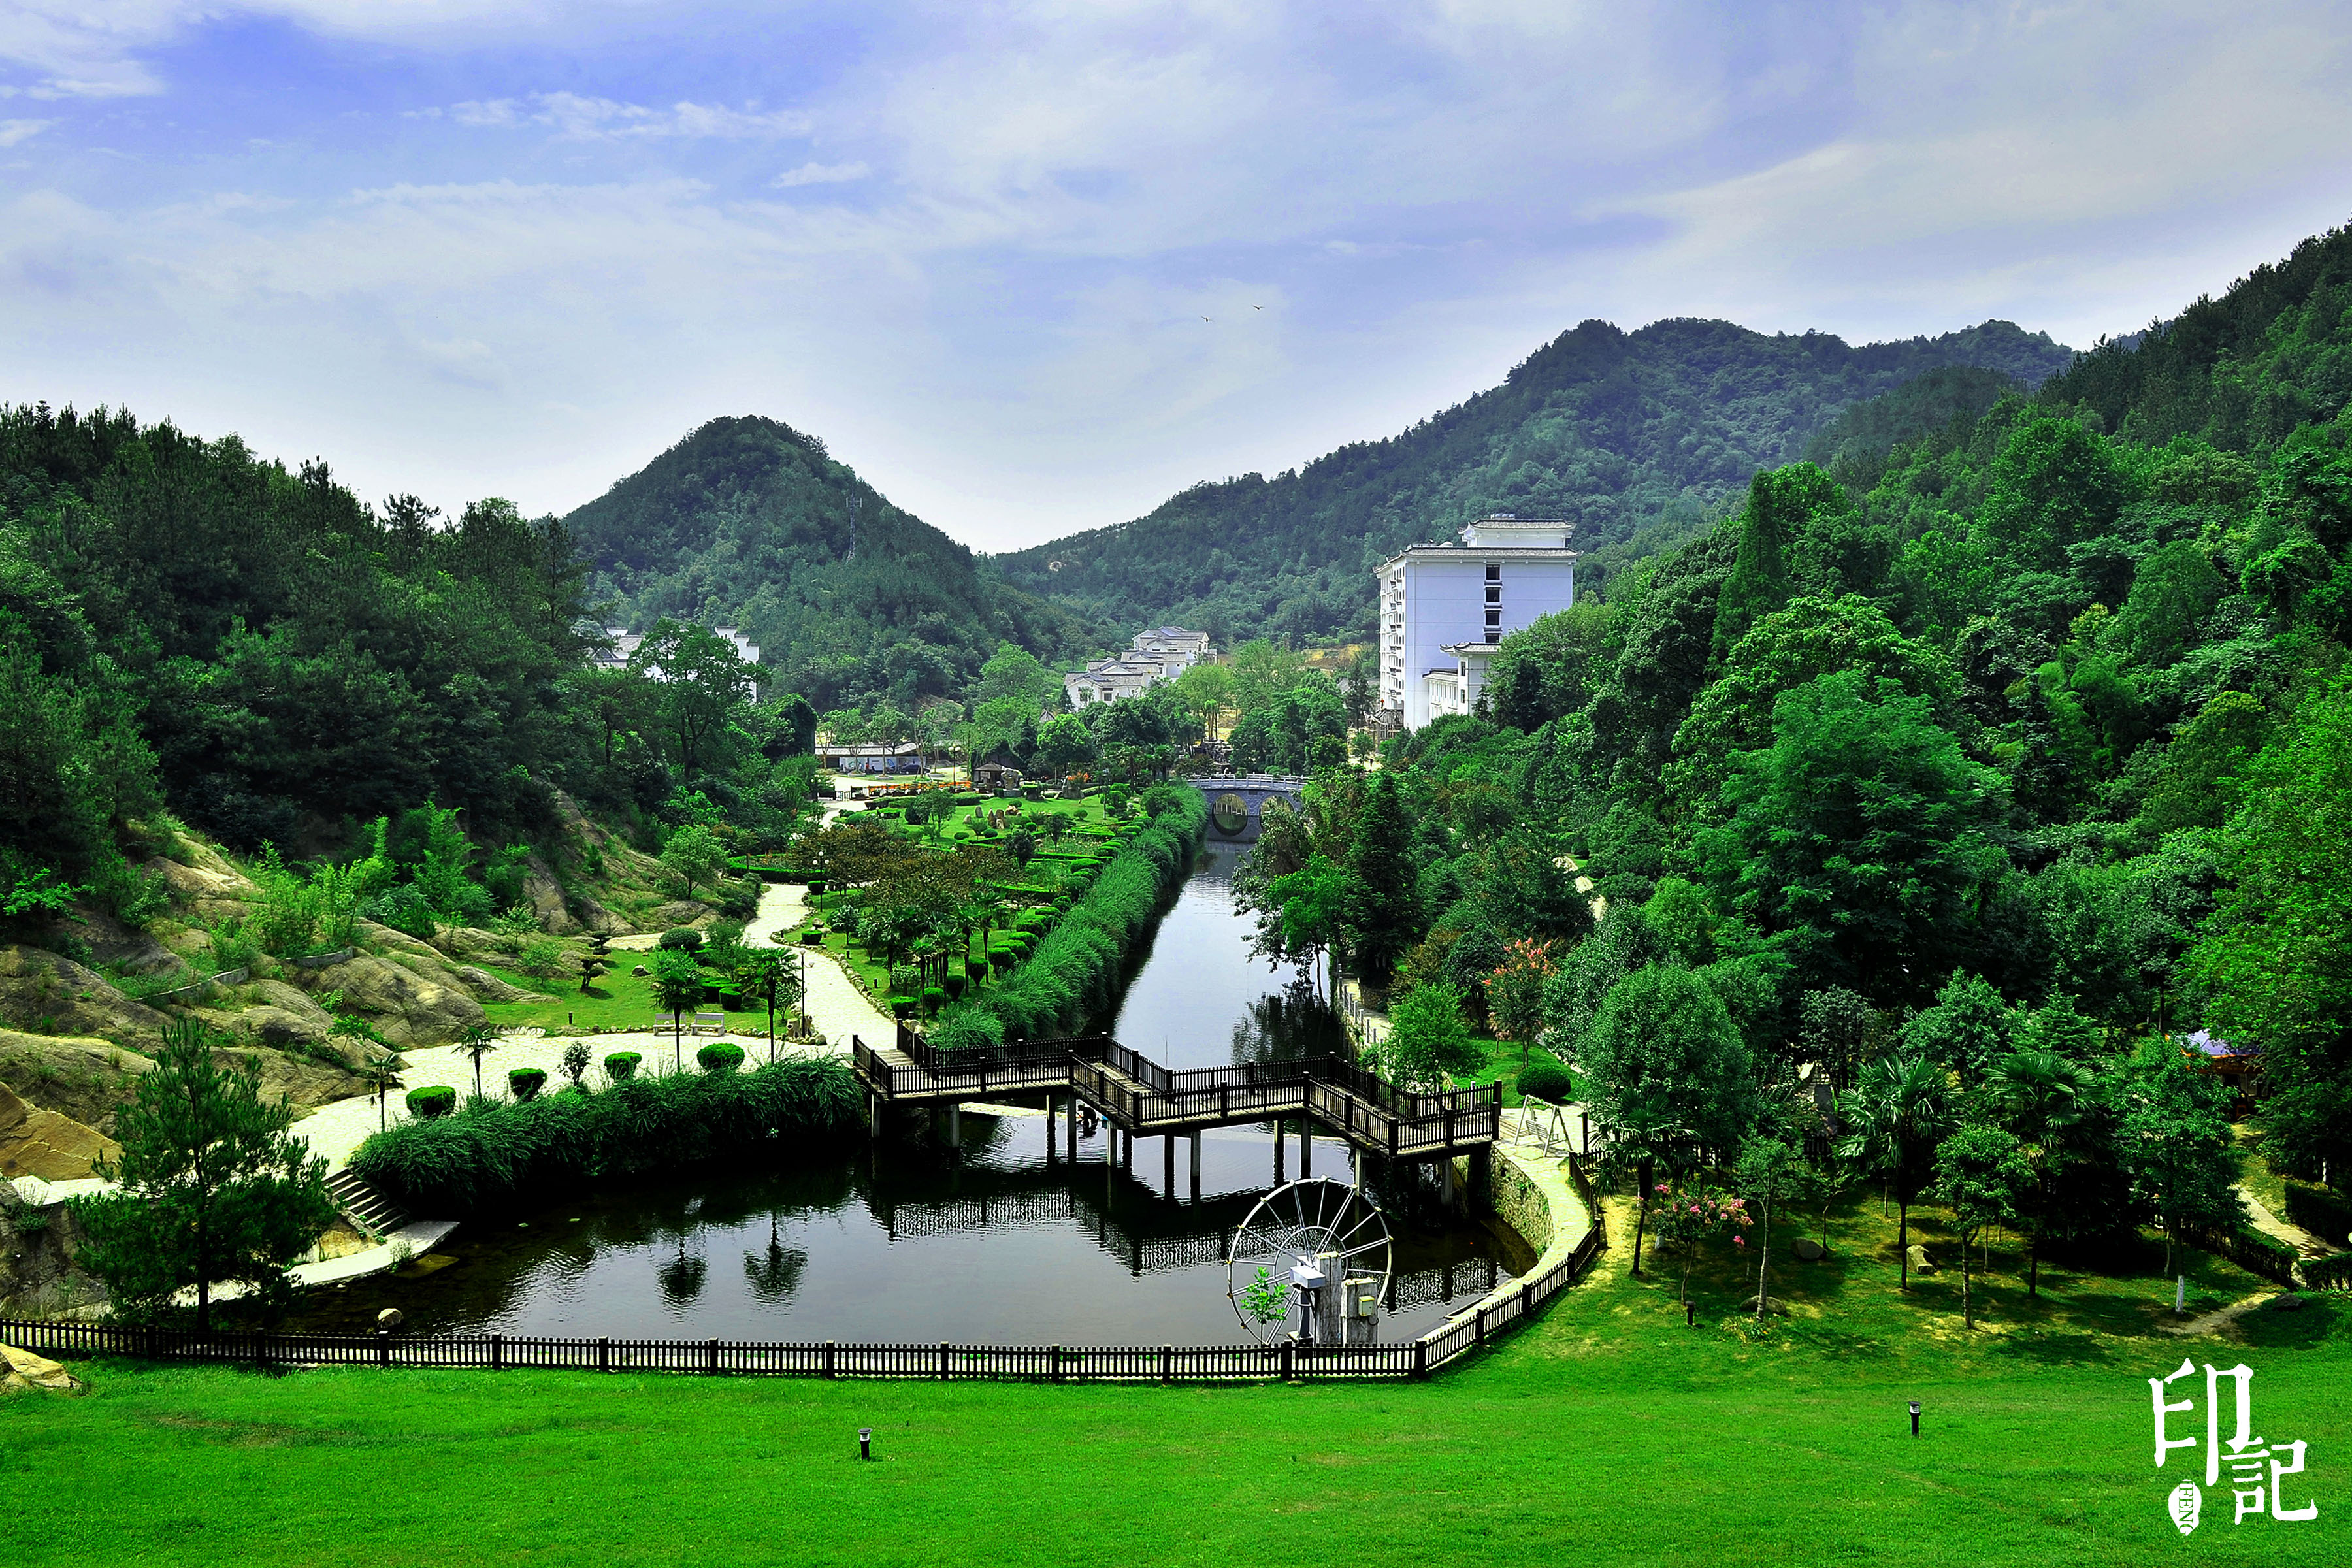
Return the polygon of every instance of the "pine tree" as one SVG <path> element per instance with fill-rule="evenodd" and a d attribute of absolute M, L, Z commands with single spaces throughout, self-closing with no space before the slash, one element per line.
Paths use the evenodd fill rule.
<path fill-rule="evenodd" d="M 1411 830 L 1394 778 L 1385 772 L 1377 775 L 1366 794 L 1363 811 L 1356 822 L 1349 867 L 1361 885 L 1361 900 L 1351 920 L 1350 945 L 1367 978 L 1384 983 L 1418 935 L 1419 919 L 1414 868 L 1411 854 Z"/>
<path fill-rule="evenodd" d="M 289 1288 L 286 1264 L 310 1247 L 336 1215 L 326 1187 L 327 1164 L 288 1133 L 296 1115 L 289 1102 L 265 1103 L 259 1092 L 259 1065 L 247 1060 L 225 1068 L 214 1058 L 208 1030 L 190 1019 L 170 1028 L 153 1069 L 140 1079 L 132 1100 L 118 1115 L 121 1157 L 99 1167 L 121 1190 L 76 1200 L 74 1211 L 87 1237 L 77 1261 L 107 1283 L 119 1310 L 140 1316 L 161 1312 L 183 1288 L 194 1287 L 198 1331 L 208 1331 L 212 1285 L 224 1281 L 244 1284 L 267 1300 L 281 1300 Z"/>

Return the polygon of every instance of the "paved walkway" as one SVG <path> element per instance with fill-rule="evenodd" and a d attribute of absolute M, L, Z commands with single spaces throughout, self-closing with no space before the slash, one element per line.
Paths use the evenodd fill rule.
<path fill-rule="evenodd" d="M 2331 1246 L 2326 1240 L 2275 1215 L 2248 1188 L 2241 1184 L 2235 1189 L 2247 1205 L 2252 1225 L 2257 1230 L 2294 1248 L 2305 1259 L 2325 1257 L 2343 1249 Z"/>

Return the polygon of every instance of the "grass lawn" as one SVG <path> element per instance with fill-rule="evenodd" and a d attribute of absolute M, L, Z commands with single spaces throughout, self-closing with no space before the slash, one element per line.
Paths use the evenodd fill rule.
<path fill-rule="evenodd" d="M 1516 1081 L 1522 1066 L 1522 1046 L 1517 1042 L 1480 1038 L 1472 1042 L 1482 1049 L 1485 1060 L 1471 1073 L 1449 1075 L 1457 1086 L 1501 1081 L 1504 1086 L 1503 1104 L 1508 1108 L 1521 1103 Z M 1528 1061 L 1561 1065 L 1553 1054 L 1537 1046 L 1528 1049 Z"/>
<path fill-rule="evenodd" d="M 2250 1316 L 2228 1339 L 2184 1342 L 2152 1332 L 2170 1307 L 2168 1281 L 2045 1269 L 2045 1299 L 2029 1307 L 1997 1247 L 1988 1329 L 1959 1331 L 1956 1277 L 1937 1276 L 1906 1300 L 1894 1291 L 1891 1226 L 1864 1200 L 1837 1216 L 1831 1263 L 1775 1268 L 1793 1312 L 1759 1343 L 1734 1310 L 1754 1286 L 1720 1245 L 1695 1283 L 1700 1327 L 1685 1330 L 1671 1268 L 1629 1276 L 1624 1213 L 1602 1268 L 1488 1358 L 1426 1384 L 1176 1389 L 714 1380 L 635 1375 L 166 1370 L 90 1363 L 89 1398 L 0 1400 L 0 1481 L 18 1501 L 0 1522 L 0 1560 L 25 1568 L 73 1564 L 855 1563 L 2341 1563 L 2352 1553 L 2352 1299 L 2320 1298 L 2301 1313 Z M 2290 1502 L 2318 1500 L 2316 1522 L 2232 1521 L 2226 1479 L 2194 1538 L 2179 1537 L 2163 1508 L 2188 1459 L 2153 1468 L 2147 1376 L 2172 1371 L 2183 1355 L 2252 1365 L 2258 1431 L 2310 1443 L 2306 1486 L 2290 1481 Z M 2199 1260 L 2191 1286 L 2214 1301 L 2252 1288 L 2229 1264 Z M 856 1461 L 856 1428 L 874 1426 L 877 1463 Z M 1924 1436 L 1909 1438 L 1904 1401 L 1925 1402 Z M 1916 1226 L 1940 1251 L 1934 1214 Z"/>

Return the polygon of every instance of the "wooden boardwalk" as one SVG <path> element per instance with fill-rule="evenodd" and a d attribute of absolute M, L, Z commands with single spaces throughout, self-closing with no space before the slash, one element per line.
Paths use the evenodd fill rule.
<path fill-rule="evenodd" d="M 1024 1043 L 969 1051 L 941 1052 L 903 1029 L 894 1045 L 877 1048 L 853 1037 L 853 1064 L 875 1111 L 892 1105 L 940 1106 L 1004 1095 L 1069 1092 L 1126 1136 L 1183 1136 L 1210 1128 L 1307 1115 L 1360 1150 L 1391 1159 L 1421 1159 L 1485 1152 L 1501 1136 L 1499 1084 L 1425 1095 L 1399 1089 L 1339 1056 L 1323 1056 L 1181 1070 L 1166 1068 L 1106 1037 Z"/>

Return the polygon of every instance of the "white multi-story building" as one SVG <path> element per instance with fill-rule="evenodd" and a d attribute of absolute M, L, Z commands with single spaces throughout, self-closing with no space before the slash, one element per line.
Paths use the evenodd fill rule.
<path fill-rule="evenodd" d="M 1413 544 L 1381 564 L 1375 574 L 1380 585 L 1381 672 L 1379 709 L 1410 731 L 1439 716 L 1469 711 L 1483 690 L 1492 648 L 1504 636 L 1573 604 L 1575 552 L 1568 548 L 1573 524 L 1497 514 L 1466 524 L 1457 541 Z"/>
<path fill-rule="evenodd" d="M 1109 659 L 1092 661 L 1084 669 L 1065 675 L 1066 696 L 1072 708 L 1137 696 L 1160 680 L 1170 679 L 1212 655 L 1208 635 L 1171 626 L 1156 628 L 1136 635 L 1129 649 Z"/>

